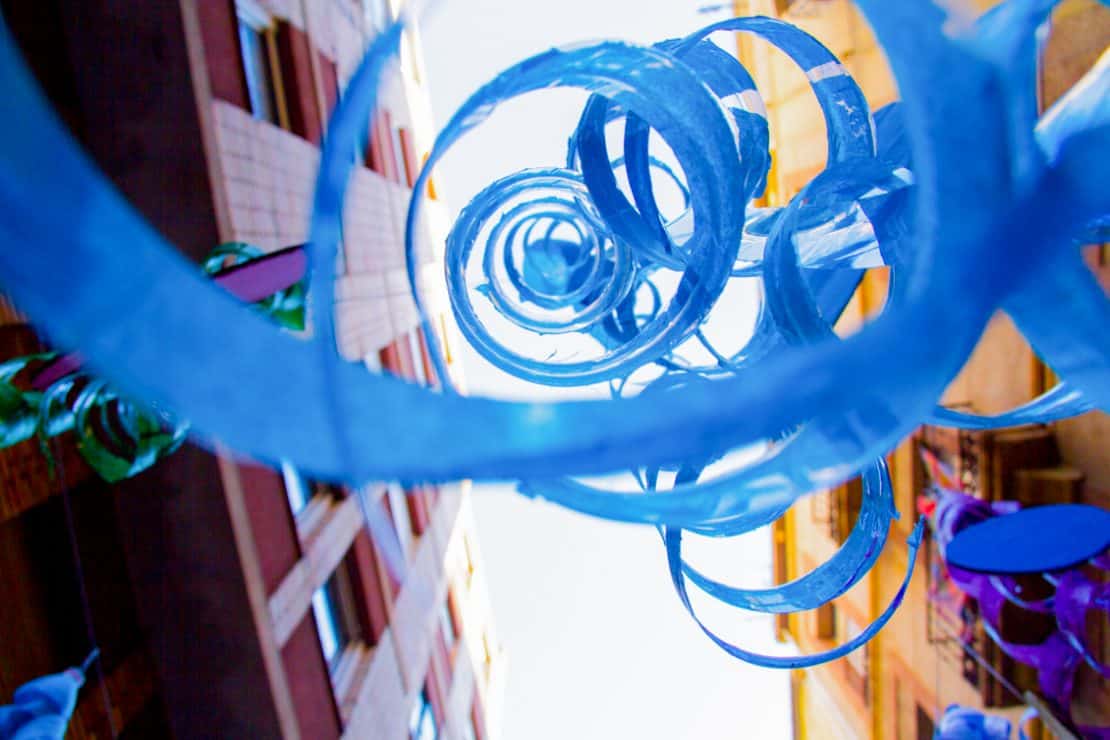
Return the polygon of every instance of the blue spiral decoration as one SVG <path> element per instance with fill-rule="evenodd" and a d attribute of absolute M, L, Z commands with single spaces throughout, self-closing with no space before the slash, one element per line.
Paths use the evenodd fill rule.
<path fill-rule="evenodd" d="M 1035 98 L 1036 33 L 1055 4 L 1052 0 L 1008 0 L 968 26 L 927 0 L 858 0 L 888 56 L 904 100 L 873 113 L 844 66 L 817 40 L 787 23 L 767 18 L 736 18 L 648 47 L 612 42 L 550 50 L 513 66 L 476 91 L 443 128 L 417 180 L 407 219 L 407 266 L 439 378 L 450 378 L 416 283 L 415 232 L 431 172 L 447 151 L 504 101 L 553 86 L 588 92 L 562 168 L 523 170 L 491 184 L 464 209 L 448 238 L 444 279 L 462 333 L 493 365 L 528 381 L 558 387 L 610 382 L 615 397 L 599 402 L 517 403 L 434 392 L 345 363 L 336 354 L 332 322 L 317 319 L 310 341 L 288 338 L 214 288 L 134 214 L 74 143 L 36 88 L 5 30 L 0 45 L 0 83 L 17 105 L 0 120 L 0 272 L 5 290 L 62 345 L 80 349 L 96 372 L 127 392 L 191 420 L 193 433 L 264 460 L 288 459 L 315 476 L 357 483 L 373 480 L 515 479 L 524 492 L 588 514 L 659 527 L 677 594 L 695 619 L 688 584 L 738 609 L 780 613 L 814 608 L 849 589 L 875 563 L 896 513 L 883 456 L 921 422 L 980 428 L 1060 419 L 1094 408 L 1110 410 L 1110 304 L 1081 259 L 1078 243 L 1106 231 L 1110 210 L 1110 68 L 1106 58 L 1040 119 Z M 863 475 L 863 505 L 853 531 L 833 558 L 794 582 L 768 589 L 740 589 L 699 571 L 681 557 L 683 532 L 726 537 L 767 525 L 802 495 Z M 783 208 L 753 207 L 768 178 L 770 130 L 752 76 L 708 37 L 721 32 L 754 34 L 782 49 L 805 73 L 826 119 L 829 165 Z M 332 117 L 321 158 L 310 236 L 309 294 L 317 317 L 330 317 L 343 201 L 356 142 L 374 105 L 381 68 L 397 50 L 402 24 L 394 24 L 371 45 Z M 1008 313 L 1063 382 L 1038 399 L 1001 415 L 979 416 L 944 409 L 936 401 L 967 358 L 991 315 L 1000 308 Z M 735 352 L 716 348 L 703 329 L 730 280 L 759 278 L 763 299 L 751 338 Z M 884 314 L 843 340 L 831 330 L 868 267 L 889 266 L 892 285 Z M 753 654 L 704 630 L 721 648 L 741 659 L 771 667 L 802 667 L 838 657 L 866 642 L 889 619 L 909 584 L 907 580 L 878 620 L 846 644 L 819 655 L 787 659 Z M 589 359 L 528 356 L 507 328 L 540 336 L 575 333 L 591 337 L 599 352 Z M 574 476 L 630 470 L 636 489 L 612 491 Z M 664 216 L 656 185 L 661 182 L 680 192 L 681 212 Z M 713 473 L 728 451 L 762 449 L 748 463 Z M 702 344 L 714 361 L 698 365 L 678 351 L 687 341 Z M 610 151 L 605 128 L 623 124 L 622 152 Z M 911 565 L 922 536 L 920 522 L 909 540 Z M 653 142 L 665 142 L 675 162 L 658 157 Z M 676 473 L 673 485 L 660 485 L 662 469 Z M 40 167 L 42 152 L 52 152 L 53 168 Z"/>

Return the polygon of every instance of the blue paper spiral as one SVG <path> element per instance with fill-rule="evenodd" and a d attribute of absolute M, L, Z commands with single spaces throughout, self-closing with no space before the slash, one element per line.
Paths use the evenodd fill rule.
<path fill-rule="evenodd" d="M 449 378 L 416 285 L 414 235 L 431 171 L 449 148 L 507 99 L 558 85 L 590 93 L 561 169 L 524 170 L 490 185 L 463 211 L 448 240 L 445 280 L 462 333 L 492 363 L 531 382 L 564 386 L 608 381 L 623 391 L 607 402 L 518 403 L 439 394 L 341 362 L 330 321 L 318 321 L 310 342 L 287 338 L 210 285 L 138 218 L 81 152 L 46 104 L 4 30 L 0 47 L 0 84 L 16 105 L 0 121 L 0 268 L 5 290 L 63 346 L 79 348 L 96 371 L 125 391 L 192 420 L 194 432 L 264 460 L 288 459 L 316 476 L 358 483 L 373 479 L 516 479 L 523 491 L 593 515 L 659 526 L 677 593 L 693 615 L 686 582 L 738 608 L 778 613 L 816 607 L 846 590 L 873 565 L 895 514 L 883 455 L 923 421 L 975 428 L 1058 419 L 1093 408 L 1110 409 L 1110 304 L 1080 258 L 1077 238 L 1104 233 L 1110 208 L 1110 63 L 1105 59 L 1039 121 L 1035 98 L 1036 32 L 1055 3 L 1048 0 L 1008 0 L 970 27 L 954 29 L 946 12 L 927 0 L 858 1 L 886 49 L 904 101 L 872 115 L 859 88 L 831 53 L 805 32 L 770 18 L 733 19 L 649 48 L 614 42 L 550 50 L 506 70 L 475 93 L 445 125 L 415 186 L 408 217 L 407 263 L 439 378 Z M 699 572 L 681 559 L 682 530 L 727 537 L 767 524 L 803 494 L 864 475 L 863 508 L 855 528 L 834 558 L 793 583 L 760 591 L 737 589 Z M 736 60 L 706 40 L 715 32 L 753 33 L 781 48 L 805 72 L 825 115 L 829 166 L 782 209 L 751 207 L 767 177 L 769 132 L 753 79 Z M 373 108 L 380 69 L 399 45 L 399 23 L 374 41 L 331 119 L 321 159 L 310 236 L 310 294 L 317 316 L 330 316 L 344 193 L 354 158 L 351 149 Z M 1028 405 L 994 417 L 968 416 L 936 405 L 997 309 L 1006 310 L 1064 383 Z M 713 347 L 702 327 L 730 280 L 759 276 L 765 298 L 752 338 L 736 353 Z M 581 332 L 597 340 L 599 357 L 578 361 L 530 358 L 482 323 L 482 302 L 520 329 L 542 334 Z M 891 290 L 885 313 L 845 340 L 830 330 L 868 266 L 891 268 Z M 809 665 L 841 655 L 873 636 L 899 602 L 906 585 L 864 634 L 827 654 L 788 659 L 759 656 L 708 635 L 736 657 L 774 667 Z M 732 449 L 759 444 L 768 451 L 739 469 L 702 480 L 707 464 Z M 640 489 L 618 493 L 568 476 L 634 470 Z M 681 215 L 663 218 L 653 184 L 659 177 L 677 184 L 685 203 Z M 716 362 L 698 367 L 675 352 L 691 338 L 705 345 Z M 653 365 L 662 375 L 654 392 L 630 393 L 633 374 Z M 623 152 L 608 151 L 606 125 L 624 122 Z M 652 154 L 653 135 L 667 144 L 678 166 L 670 167 Z M 678 470 L 675 486 L 662 488 L 653 470 Z M 677 288 L 665 292 L 658 283 L 668 272 Z M 42 152 L 52 152 L 53 168 L 40 167 Z"/>

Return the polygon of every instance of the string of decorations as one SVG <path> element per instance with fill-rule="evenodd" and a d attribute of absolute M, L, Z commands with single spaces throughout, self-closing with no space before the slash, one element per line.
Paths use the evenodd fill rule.
<path fill-rule="evenodd" d="M 927 0 L 858 2 L 886 50 L 904 100 L 872 114 L 846 69 L 818 41 L 785 22 L 764 18 L 732 19 L 648 48 L 613 41 L 551 50 L 514 65 L 478 90 L 445 125 L 415 185 L 407 220 L 406 263 L 438 378 L 450 378 L 418 284 L 415 236 L 429 177 L 445 153 L 505 100 L 555 86 L 589 92 L 563 168 L 520 171 L 489 186 L 463 211 L 448 238 L 445 261 L 448 294 L 462 333 L 492 364 L 532 382 L 563 387 L 608 381 L 621 391 L 605 401 L 522 403 L 433 392 L 341 361 L 331 320 L 342 208 L 356 143 L 375 104 L 380 70 L 397 49 L 402 26 L 391 26 L 374 41 L 336 108 L 322 152 L 308 246 L 308 291 L 316 318 L 310 340 L 285 336 L 210 284 L 131 211 L 59 124 L 7 38 L 0 46 L 0 84 L 18 104 L 0 123 L 0 268 L 6 292 L 61 346 L 79 348 L 92 370 L 129 394 L 190 420 L 195 438 L 219 441 L 261 460 L 287 459 L 316 477 L 360 483 L 370 480 L 514 479 L 524 492 L 599 517 L 660 526 L 676 590 L 693 615 L 686 582 L 738 608 L 779 613 L 814 608 L 844 592 L 873 566 L 895 515 L 884 455 L 921 422 L 980 428 L 1063 418 L 1091 408 L 1110 409 L 1110 304 L 1081 260 L 1078 244 L 1104 233 L 1110 208 L 1110 168 L 1094 166 L 1110 154 L 1110 65 L 1106 58 L 1042 118 L 1035 99 L 1036 33 L 1055 3 L 1045 0 L 1008 0 L 973 23 Z M 727 586 L 683 563 L 682 532 L 731 537 L 768 524 L 802 495 L 864 476 L 863 510 L 852 533 L 836 556 L 795 582 L 756 592 Z M 751 207 L 767 177 L 769 132 L 757 90 L 743 66 L 708 40 L 712 33 L 753 33 L 783 50 L 805 73 L 826 117 L 829 165 L 781 210 Z M 983 418 L 936 406 L 997 309 L 1005 310 L 1064 383 L 1009 413 Z M 764 301 L 752 339 L 738 353 L 720 350 L 702 330 L 730 280 L 760 277 Z M 831 329 L 867 267 L 888 266 L 892 282 L 885 311 L 857 333 L 841 339 Z M 531 357 L 486 323 L 489 318 L 541 337 L 580 332 L 601 349 L 590 359 Z M 868 640 L 892 614 L 908 584 L 909 572 L 886 612 L 854 640 L 820 655 L 786 659 L 752 654 L 702 629 L 727 652 L 764 666 L 799 667 L 838 657 Z M 643 483 L 632 490 L 612 490 L 572 477 L 626 470 Z M 712 476 L 704 473 L 732 450 L 761 448 L 754 460 Z M 677 183 L 684 205 L 678 214 L 662 215 L 657 183 Z M 704 344 L 716 363 L 689 364 L 679 349 L 692 339 Z M 606 130 L 623 124 L 623 151 L 610 152 Z M 654 366 L 657 380 L 635 394 L 634 375 Z M 43 151 L 64 153 L 49 171 L 37 165 Z M 674 485 L 659 485 L 659 470 L 676 471 Z M 910 538 L 911 564 L 921 537 L 920 523 Z M 659 140 L 673 153 L 674 165 L 657 155 Z"/>
<path fill-rule="evenodd" d="M 1078 670 L 1084 664 L 1102 678 L 1110 678 L 1110 667 L 1096 656 L 1087 638 L 1087 625 L 1096 613 L 1110 611 L 1110 587 L 1084 572 L 1096 574 L 1110 570 L 1110 554 L 1102 552 L 1072 567 L 1032 574 L 1043 592 L 1031 599 L 1023 588 L 1023 581 L 1011 575 L 971 572 L 948 561 L 948 549 L 957 534 L 971 526 L 1001 516 L 1012 516 L 1021 510 L 1020 504 L 1012 501 L 986 502 L 944 485 L 953 481 L 952 476 L 935 476 L 929 488 L 935 507 L 931 517 L 936 543 L 943 559 L 945 576 L 966 597 L 972 599 L 985 635 L 1012 660 L 1035 669 L 1040 692 L 1049 708 L 1076 728 L 1082 737 L 1104 737 L 1110 734 L 1110 728 L 1086 726 L 1075 722 L 1071 712 Z M 1034 644 L 1025 644 L 1006 639 L 1003 634 L 1002 613 L 1006 606 L 1027 612 L 1023 624 L 1036 614 L 1052 617 L 1055 626 L 1045 638 Z M 923 451 L 927 470 L 943 470 L 943 466 L 928 451 Z M 1107 517 L 1101 510 L 1089 506 L 1088 517 Z"/>
<path fill-rule="evenodd" d="M 0 450 L 35 437 L 53 472 L 55 462 L 48 439 L 73 431 L 76 448 L 87 464 L 103 479 L 113 483 L 138 474 L 177 450 L 186 437 L 189 425 L 159 408 L 135 402 L 115 391 L 106 381 L 93 377 L 85 369 L 79 353 L 42 352 L 13 358 L 0 364 Z M 301 246 L 266 255 L 256 246 L 239 242 L 220 244 L 207 257 L 202 268 L 232 294 L 249 302 L 278 325 L 296 332 L 305 326 L 304 255 Z"/>

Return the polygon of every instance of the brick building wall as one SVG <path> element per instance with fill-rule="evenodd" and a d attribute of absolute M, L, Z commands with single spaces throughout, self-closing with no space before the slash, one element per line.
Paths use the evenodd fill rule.
<path fill-rule="evenodd" d="M 414 710 L 424 706 L 441 739 L 496 738 L 497 708 L 504 666 L 488 607 L 467 487 L 375 484 L 358 491 L 306 480 L 292 469 L 278 470 L 188 446 L 152 469 L 113 488 L 97 480 L 64 437 L 59 447 L 66 477 L 54 481 L 33 441 L 0 452 L 0 549 L 9 596 L 0 607 L 1 642 L 25 645 L 17 660 L 0 661 L 0 701 L 25 680 L 73 664 L 82 626 L 73 607 L 65 621 L 53 616 L 63 599 L 40 585 L 52 572 L 69 573 L 59 495 L 65 483 L 78 508 L 77 532 L 83 555 L 111 565 L 90 569 L 90 581 L 106 595 L 92 599 L 107 677 L 91 677 L 69 736 L 120 734 L 127 737 L 198 736 L 407 739 Z M 305 242 L 321 139 L 328 116 L 375 30 L 363 5 L 347 0 L 187 0 L 150 14 L 143 3 L 77 11 L 61 0 L 32 9 L 5 3 L 5 13 L 57 106 L 76 123 L 75 133 L 147 218 L 196 260 L 221 241 L 245 241 L 269 252 Z M 345 357 L 420 383 L 435 384 L 404 269 L 403 224 L 419 155 L 430 145 L 416 34 L 408 33 L 403 58 L 383 87 L 382 101 L 367 127 L 368 152 L 353 173 L 345 210 L 336 317 L 339 349 Z M 127 100 L 114 95 L 111 76 L 86 71 L 111 42 L 113 63 L 134 70 L 152 67 L 127 36 L 139 27 L 164 62 L 150 73 L 151 95 L 163 100 L 137 116 Z M 42 346 L 13 305 L 0 301 L 0 348 L 5 359 Z M 422 278 L 436 272 L 443 213 L 433 202 L 419 232 Z M 132 146 L 169 157 L 132 158 L 124 169 L 110 135 L 126 125 L 136 132 Z M 363 507 L 392 521 L 391 530 L 370 535 Z M 23 544 L 34 536 L 59 545 L 49 560 Z M 180 162 L 177 182 L 159 167 L 167 161 Z M 449 347 L 450 321 L 436 319 Z M 102 681 L 110 688 L 107 708 L 97 691 Z M 110 625 L 135 625 L 116 639 Z M 433 291 L 429 303 L 440 311 L 446 302 Z"/>

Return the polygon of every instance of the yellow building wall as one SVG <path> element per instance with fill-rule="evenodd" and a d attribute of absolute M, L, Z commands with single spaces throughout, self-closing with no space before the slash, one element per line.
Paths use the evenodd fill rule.
<path fill-rule="evenodd" d="M 795 673 L 792 679 L 796 738 L 916 738 L 922 718 L 935 720 L 950 702 L 981 707 L 980 695 L 963 678 L 956 663 L 938 660 L 937 646 L 929 643 L 927 584 L 924 561 L 920 554 L 908 595 L 892 621 L 866 648 L 867 685 L 862 696 L 847 679 L 846 659 Z M 744 36 L 737 40 L 739 56 L 752 73 L 767 104 L 773 160 L 765 204 L 782 205 L 824 167 L 827 152 L 823 117 L 803 73 L 784 55 L 763 42 Z M 906 442 L 889 455 L 896 502 L 904 517 L 893 526 L 887 547 L 873 572 L 834 604 L 839 621 L 834 639 L 817 637 L 821 616 L 817 611 L 791 615 L 780 622 L 803 653 L 818 652 L 844 641 L 843 619 L 848 616 L 864 628 L 884 609 L 902 581 L 907 563 L 906 540 L 914 521 L 914 450 Z M 993 318 L 972 356 L 942 397 L 945 404 L 966 404 L 981 413 L 996 413 L 1031 399 L 1051 384 L 1051 377 L 1006 315 Z M 802 3 L 805 11 L 785 18 L 820 39 L 844 63 L 875 109 L 897 99 L 898 93 L 882 51 L 859 11 L 847 0 Z M 1054 17 L 1054 38 L 1045 55 L 1041 95 L 1047 106 L 1087 70 L 1110 39 L 1110 13 L 1095 0 L 1064 1 Z M 785 542 L 776 551 L 776 578 L 791 581 L 829 558 L 838 546 L 830 536 L 825 512 L 838 495 L 833 491 L 818 493 L 798 503 L 774 529 L 775 536 Z M 1110 423 L 1106 414 L 1094 413 L 1057 425 L 1063 460 L 1088 474 L 1086 499 L 1110 507 Z M 889 278 L 886 270 L 870 270 L 837 326 L 839 335 L 852 334 L 883 307 Z M 1086 678 L 1082 683 L 1080 702 L 1087 707 L 1110 707 L 1106 686 Z M 777 16 L 775 0 L 737 0 L 736 14 Z M 1093 249 L 1088 257 L 1106 287 L 1110 285 L 1106 248 Z M 989 711 L 1016 719 L 1023 707 Z M 977 0 L 973 4 L 981 11 L 995 4 L 995 0 Z"/>
<path fill-rule="evenodd" d="M 1044 104 L 1050 104 L 1061 96 L 1105 51 L 1110 41 L 1110 11 L 1097 0 L 1072 0 L 1063 4 L 1054 16 L 1054 32 L 1067 39 L 1066 43 L 1049 44 L 1045 55 L 1042 94 Z M 1057 435 L 1064 459 L 1087 474 L 1088 493 L 1093 503 L 1110 509 L 1110 424 L 1110 415 L 1093 413 L 1057 424 Z M 1100 245 L 1086 249 L 1087 261 L 1101 282 L 1104 291 L 1110 292 L 1110 246 Z M 1110 706 L 1110 691 L 1103 697 Z"/>

